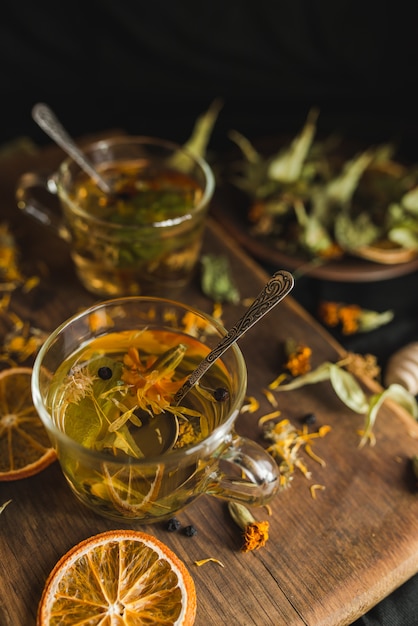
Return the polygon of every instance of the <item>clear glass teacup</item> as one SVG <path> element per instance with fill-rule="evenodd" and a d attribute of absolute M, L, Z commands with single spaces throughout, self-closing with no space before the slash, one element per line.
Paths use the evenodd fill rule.
<path fill-rule="evenodd" d="M 210 316 L 184 304 L 162 298 L 130 297 L 103 302 L 69 319 L 53 332 L 40 350 L 33 368 L 32 390 L 35 405 L 52 441 L 64 474 L 73 492 L 85 504 L 99 514 L 121 521 L 135 520 L 146 523 L 167 519 L 202 494 L 259 505 L 268 502 L 279 489 L 278 464 L 259 444 L 237 434 L 234 426 L 246 393 L 247 371 L 242 351 L 234 344 L 209 369 L 200 381 L 186 395 L 178 407 L 173 401 L 174 395 L 197 365 L 226 334 L 226 330 Z"/>
<path fill-rule="evenodd" d="M 67 158 L 56 171 L 46 175 L 36 172 L 29 172 L 23 175 L 18 182 L 16 194 L 18 208 L 52 230 L 70 243 L 73 262 L 79 279 L 87 290 L 104 298 L 134 295 L 149 295 L 175 297 L 189 281 L 198 260 L 206 216 L 214 189 L 214 177 L 211 169 L 204 159 L 195 156 L 179 145 L 158 138 L 122 136 L 102 140 L 84 147 L 84 152 L 112 189 L 112 194 L 105 194 L 72 158 Z M 57 213 L 41 194 L 42 189 L 60 200 L 61 214 Z"/>

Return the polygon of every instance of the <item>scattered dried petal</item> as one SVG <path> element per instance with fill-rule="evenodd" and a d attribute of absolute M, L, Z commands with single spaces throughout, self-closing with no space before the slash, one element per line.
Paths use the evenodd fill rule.
<path fill-rule="evenodd" d="M 365 430 L 358 430 L 357 433 L 361 438 L 360 446 L 363 447 L 367 440 L 372 448 L 376 443 L 376 438 L 374 433 L 371 431 L 366 432 Z"/>
<path fill-rule="evenodd" d="M 12 501 L 11 499 L 5 502 L 1 505 L 0 506 L 0 515 L 4 510 Z"/>
<path fill-rule="evenodd" d="M 326 463 L 312 451 L 311 442 L 316 438 L 323 437 L 331 430 L 331 426 L 325 425 L 321 426 L 317 431 L 310 433 L 306 424 L 303 425 L 302 429 L 297 429 L 288 419 L 284 419 L 279 422 L 268 424 L 265 428 L 264 437 L 273 443 L 266 449 L 277 461 L 280 469 L 280 483 L 281 487 L 285 488 L 289 486 L 296 468 L 309 480 L 311 477 L 311 473 L 306 465 L 300 458 L 299 453 L 302 448 L 305 448 L 305 452 L 314 460 L 322 465 Z"/>
<path fill-rule="evenodd" d="M 209 562 L 213 562 L 216 563 L 222 567 L 225 567 L 223 563 L 219 560 L 213 557 L 209 557 L 204 559 L 194 561 L 194 564 L 198 566 L 201 566 Z"/>
<path fill-rule="evenodd" d="M 310 491 L 312 498 L 312 499 L 316 499 L 316 492 L 319 490 L 325 490 L 325 486 L 321 484 L 312 484 L 310 487 Z"/>
<path fill-rule="evenodd" d="M 325 460 L 320 457 L 315 453 L 314 453 L 310 444 L 306 442 L 305 446 L 305 450 L 306 452 L 312 459 L 323 467 L 327 466 Z"/>
<path fill-rule="evenodd" d="M 276 411 L 266 414 L 259 418 L 258 423 L 259 426 L 261 426 L 266 422 L 275 419 L 281 415 L 281 411 L 280 410 L 276 410 Z"/>
<path fill-rule="evenodd" d="M 287 376 L 287 374 L 283 373 L 281 373 L 278 377 L 271 382 L 268 386 L 269 389 L 272 390 L 276 389 L 282 382 L 286 380 Z"/>
<path fill-rule="evenodd" d="M 241 407 L 240 413 L 244 413 L 247 412 L 252 413 L 256 412 L 259 408 L 259 403 L 257 399 L 252 396 L 248 396 L 244 399 L 248 402 Z"/>
<path fill-rule="evenodd" d="M 268 515 L 272 515 L 272 509 L 270 505 L 268 504 L 266 504 L 262 507 L 267 511 Z"/>
<path fill-rule="evenodd" d="M 277 407 L 278 406 L 278 402 L 276 398 L 272 392 L 268 389 L 263 389 L 262 391 L 263 393 L 266 397 L 269 402 L 273 407 Z"/>

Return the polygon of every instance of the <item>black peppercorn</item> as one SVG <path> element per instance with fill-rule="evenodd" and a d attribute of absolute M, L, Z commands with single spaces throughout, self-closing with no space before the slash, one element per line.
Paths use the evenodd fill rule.
<path fill-rule="evenodd" d="M 191 537 L 197 534 L 197 530 L 193 525 L 189 525 L 184 528 L 184 534 L 189 537 Z"/>
<path fill-rule="evenodd" d="M 110 367 L 105 366 L 98 368 L 98 376 L 103 380 L 109 380 L 112 376 L 112 371 Z"/>
<path fill-rule="evenodd" d="M 167 525 L 167 529 L 169 532 L 173 532 L 176 531 L 180 528 L 181 524 L 179 520 L 178 519 L 174 517 L 174 518 L 169 519 Z"/>
<path fill-rule="evenodd" d="M 215 390 L 213 394 L 215 399 L 215 400 L 221 402 L 226 401 L 229 397 L 229 393 L 227 389 L 220 387 L 216 389 Z"/>
<path fill-rule="evenodd" d="M 313 425 L 316 421 L 316 417 L 314 413 L 309 413 L 305 415 L 304 415 L 302 419 L 303 423 L 307 425 Z"/>

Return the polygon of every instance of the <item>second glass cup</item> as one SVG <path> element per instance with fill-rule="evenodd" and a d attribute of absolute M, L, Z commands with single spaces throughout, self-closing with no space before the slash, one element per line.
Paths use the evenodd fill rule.
<path fill-rule="evenodd" d="M 42 223 L 50 226 L 71 245 L 71 253 L 79 279 L 90 292 L 102 297 L 137 295 L 174 296 L 188 283 L 198 260 L 206 216 L 214 189 L 214 177 L 209 164 L 174 143 L 150 137 L 118 137 L 99 141 L 84 148 L 86 155 L 114 190 L 111 196 L 106 196 L 92 179 L 70 158 L 66 159 L 54 173 L 46 177 L 35 172 L 24 174 L 19 181 L 16 194 L 19 208 Z M 36 187 L 41 187 L 58 196 L 62 209 L 61 216 L 36 198 Z"/>

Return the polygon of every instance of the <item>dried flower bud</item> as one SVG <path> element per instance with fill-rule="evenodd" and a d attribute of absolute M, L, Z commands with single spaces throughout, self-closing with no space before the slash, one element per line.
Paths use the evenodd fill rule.
<path fill-rule="evenodd" d="M 269 535 L 269 521 L 256 521 L 249 510 L 244 505 L 232 501 L 228 503 L 228 508 L 231 516 L 235 523 L 240 527 L 243 532 L 244 543 L 241 549 L 244 552 L 256 550 L 266 545 Z"/>

